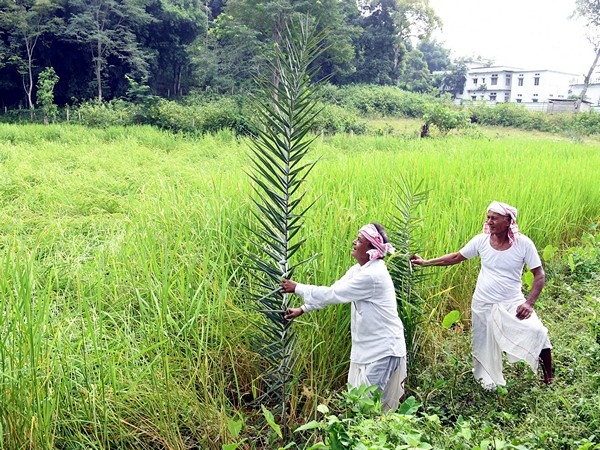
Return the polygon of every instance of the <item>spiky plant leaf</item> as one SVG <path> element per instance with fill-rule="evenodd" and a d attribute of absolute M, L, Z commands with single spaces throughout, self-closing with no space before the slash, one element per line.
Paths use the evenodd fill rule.
<path fill-rule="evenodd" d="M 409 360 L 414 361 L 419 345 L 420 339 L 418 326 L 424 318 L 423 303 L 416 287 L 423 282 L 426 275 L 424 271 L 413 271 L 410 261 L 410 256 L 418 251 L 415 244 L 418 240 L 418 231 L 421 227 L 422 221 L 418 214 L 418 208 L 428 199 L 428 192 L 423 189 L 422 182 L 412 184 L 403 177 L 398 185 L 396 201 L 390 220 L 389 230 L 389 237 L 396 247 L 396 252 L 388 262 L 389 270 L 395 285 L 399 314 L 404 325 L 408 350 L 410 354 Z"/>
<path fill-rule="evenodd" d="M 288 296 L 279 290 L 279 282 L 284 278 L 290 278 L 298 264 L 290 260 L 300 248 L 304 240 L 298 238 L 305 214 L 312 204 L 305 206 L 302 187 L 315 162 L 304 161 L 314 137 L 308 136 L 319 110 L 317 106 L 323 81 L 315 83 L 311 81 L 318 69 L 311 65 L 324 49 L 321 44 L 325 35 L 316 33 L 309 19 L 305 18 L 288 28 L 282 46 L 278 48 L 271 72 L 277 74 L 278 83 L 272 82 L 273 78 L 258 80 L 263 95 L 255 100 L 258 120 L 251 144 L 251 166 L 249 173 L 254 189 L 251 231 L 254 235 L 248 257 L 251 267 L 251 281 L 248 285 L 248 297 L 252 300 L 262 319 L 257 325 L 257 351 L 263 359 L 264 369 L 262 378 L 264 389 L 259 402 L 268 402 L 271 409 L 281 414 L 282 422 L 286 421 L 287 396 L 293 379 L 293 370 L 296 359 L 294 337 L 288 322 L 282 316 L 288 305 Z"/>

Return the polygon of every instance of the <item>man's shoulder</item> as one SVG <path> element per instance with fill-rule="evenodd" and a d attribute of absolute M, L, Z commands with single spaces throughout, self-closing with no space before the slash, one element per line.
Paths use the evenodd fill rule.
<path fill-rule="evenodd" d="M 360 271 L 371 276 L 375 276 L 388 273 L 387 265 L 383 259 L 375 259 L 368 262 L 368 263 L 361 267 Z"/>
<path fill-rule="evenodd" d="M 517 236 L 516 242 L 519 244 L 525 245 L 528 246 L 534 246 L 535 248 L 535 245 L 531 239 L 528 236 L 521 233 Z"/>
<path fill-rule="evenodd" d="M 472 237 L 469 243 L 472 243 L 478 245 L 484 242 L 489 239 L 490 235 L 488 234 L 482 233 L 480 233 Z"/>

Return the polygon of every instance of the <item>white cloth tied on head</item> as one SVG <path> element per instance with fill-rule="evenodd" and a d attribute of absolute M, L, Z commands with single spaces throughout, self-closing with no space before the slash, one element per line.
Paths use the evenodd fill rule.
<path fill-rule="evenodd" d="M 505 203 L 494 201 L 488 206 L 487 211 L 491 211 L 504 216 L 509 216 L 511 220 L 508 232 L 508 237 L 511 244 L 514 241 L 515 237 L 519 235 L 520 231 L 518 226 L 516 222 L 516 218 L 518 213 L 517 209 Z M 491 234 L 487 220 L 484 224 L 483 231 L 486 234 Z"/>
<path fill-rule="evenodd" d="M 373 224 L 369 224 L 364 226 L 359 230 L 359 234 L 366 238 L 372 245 L 375 248 L 367 251 L 369 255 L 369 260 L 383 258 L 388 252 L 392 254 L 395 253 L 395 249 L 389 242 L 385 244 L 383 238 L 377 229 Z"/>

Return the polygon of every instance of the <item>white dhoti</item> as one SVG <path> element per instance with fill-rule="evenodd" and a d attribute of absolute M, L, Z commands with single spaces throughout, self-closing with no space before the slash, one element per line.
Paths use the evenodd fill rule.
<path fill-rule="evenodd" d="M 382 392 L 381 400 L 383 412 L 391 411 L 397 409 L 400 399 L 404 394 L 404 383 L 407 377 L 407 359 L 404 355 L 403 357 L 387 357 L 371 363 L 361 364 L 351 362 L 348 377 L 348 383 L 353 387 L 357 387 L 363 384 L 369 386 L 374 385 L 378 385 Z"/>
<path fill-rule="evenodd" d="M 516 309 L 524 301 L 498 304 L 485 303 L 474 301 L 472 305 L 472 344 L 474 364 L 473 372 L 476 379 L 480 381 L 483 387 L 487 389 L 493 389 L 497 386 L 504 386 L 506 383 L 502 373 L 502 352 L 506 353 L 508 361 L 512 363 L 522 360 L 526 361 L 533 371 L 537 374 L 540 352 L 546 348 L 552 348 L 548 336 L 548 330 L 542 323 L 535 312 L 527 319 L 521 320 L 516 317 Z"/>

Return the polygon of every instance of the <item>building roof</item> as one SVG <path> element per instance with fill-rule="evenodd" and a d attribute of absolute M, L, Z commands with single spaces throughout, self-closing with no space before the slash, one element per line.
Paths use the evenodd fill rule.
<path fill-rule="evenodd" d="M 469 69 L 468 74 L 475 74 L 493 72 L 508 72 L 515 73 L 513 72 L 524 73 L 533 73 L 550 72 L 560 74 L 569 75 L 575 77 L 579 76 L 577 74 L 549 69 L 526 69 L 517 67 L 507 66 L 490 66 L 488 67 L 476 67 Z"/>

